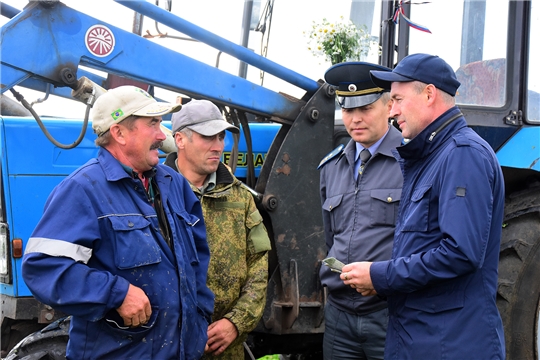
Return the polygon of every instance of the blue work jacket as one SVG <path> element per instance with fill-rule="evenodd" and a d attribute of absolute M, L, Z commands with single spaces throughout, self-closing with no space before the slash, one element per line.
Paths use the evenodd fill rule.
<path fill-rule="evenodd" d="M 392 125 L 375 153 L 366 164 L 362 175 L 355 180 L 355 165 L 356 143 L 351 139 L 342 152 L 321 165 L 320 190 L 326 243 L 329 251 L 328 256 L 334 257 L 345 263 L 360 261 L 374 261 L 391 259 L 391 255 L 394 232 L 400 200 L 403 180 L 399 165 L 391 152 L 402 143 L 401 133 Z M 364 315 L 386 308 L 387 302 L 377 297 L 365 297 L 349 286 L 344 284 L 337 273 L 332 271 L 326 266 L 321 266 L 320 277 L 322 284 L 328 288 L 328 302 L 340 310 L 351 314 Z"/>
<path fill-rule="evenodd" d="M 157 165 L 155 177 L 174 244 L 170 248 L 161 234 L 157 215 L 140 180 L 132 178 L 115 158 L 106 150 L 101 148 L 96 159 L 92 159 L 69 176 L 54 189 L 46 203 L 44 213 L 26 247 L 22 270 L 25 282 L 38 300 L 72 316 L 67 354 L 68 359 L 198 359 L 202 356 L 207 338 L 207 328 L 213 307 L 213 293 L 205 286 L 209 255 L 201 206 L 185 179 L 167 166 Z M 139 287 L 147 294 L 152 307 L 152 317 L 144 327 L 126 328 L 116 310 L 126 297 L 129 284 Z"/>
<path fill-rule="evenodd" d="M 452 107 L 408 143 L 398 148 L 395 154 L 402 168 L 404 183 L 394 242 L 392 260 L 373 263 L 370 270 L 373 284 L 377 292 L 388 297 L 389 319 L 385 352 L 385 359 L 405 360 L 430 359 L 505 359 L 505 349 L 502 321 L 496 305 L 498 264 L 504 205 L 504 182 L 501 169 L 492 148 L 469 127 L 457 107 Z"/>

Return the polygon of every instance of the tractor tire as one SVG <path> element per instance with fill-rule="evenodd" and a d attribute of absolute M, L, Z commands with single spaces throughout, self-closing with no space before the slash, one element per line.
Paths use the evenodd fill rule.
<path fill-rule="evenodd" d="M 34 333 L 28 336 L 16 346 L 12 349 L 6 358 L 6 360 L 66 360 L 66 348 L 69 337 L 69 331 L 70 317 L 66 318 L 60 319 L 41 330 Z"/>
<path fill-rule="evenodd" d="M 497 304 L 503 321 L 506 346 L 506 355 L 508 360 L 538 360 L 539 356 L 537 339 L 539 330 L 540 268 L 540 185 L 509 195 L 506 199 L 500 254 Z"/>
<path fill-rule="evenodd" d="M 9 332 L 6 334 L 2 334 L 2 358 L 6 357 L 9 352 L 22 340 L 29 335 L 42 329 L 47 326 L 44 324 L 39 324 L 34 321 L 19 321 L 10 326 Z"/>

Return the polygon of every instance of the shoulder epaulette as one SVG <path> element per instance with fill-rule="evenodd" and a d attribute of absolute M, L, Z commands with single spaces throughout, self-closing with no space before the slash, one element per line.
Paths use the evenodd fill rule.
<path fill-rule="evenodd" d="M 345 145 L 341 144 L 340 145 L 329 153 L 322 159 L 317 168 L 318 169 L 319 169 L 330 160 L 336 156 L 342 153 L 343 149 L 344 149 Z"/>
<path fill-rule="evenodd" d="M 464 134 L 460 132 L 458 132 L 452 136 L 455 143 L 457 147 L 464 146 L 469 146 L 471 142 L 469 138 Z"/>

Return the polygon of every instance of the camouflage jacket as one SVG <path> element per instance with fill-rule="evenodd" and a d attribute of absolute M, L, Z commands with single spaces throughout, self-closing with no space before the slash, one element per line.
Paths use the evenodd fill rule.
<path fill-rule="evenodd" d="M 252 195 L 242 182 L 235 177 L 224 164 L 220 163 L 216 175 L 216 186 L 202 195 L 200 190 L 192 185 L 192 189 L 199 198 L 202 205 L 210 251 L 210 262 L 208 272 L 207 285 L 215 294 L 213 321 L 226 317 L 238 328 L 239 336 L 219 358 L 237 359 L 231 353 L 243 354 L 242 343 L 249 332 L 255 328 L 263 313 L 266 302 L 266 293 L 268 270 L 267 251 L 271 249 L 269 237 L 262 221 L 262 217 L 257 209 Z M 176 153 L 170 153 L 165 163 L 178 171 L 176 161 Z"/>

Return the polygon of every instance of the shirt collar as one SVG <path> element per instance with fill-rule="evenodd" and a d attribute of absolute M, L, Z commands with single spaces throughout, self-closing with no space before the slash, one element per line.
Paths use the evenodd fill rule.
<path fill-rule="evenodd" d="M 216 184 L 216 172 L 214 172 L 208 176 L 201 189 L 200 189 L 203 194 L 215 188 Z"/>
<path fill-rule="evenodd" d="M 203 194 L 215 188 L 216 184 L 216 178 L 217 180 L 216 172 L 212 172 L 209 176 L 208 175 L 205 181 L 201 187 L 197 187 L 198 190 Z M 179 168 L 178 171 L 181 175 L 182 174 Z M 194 187 L 196 186 L 192 184 L 193 188 Z"/>
<path fill-rule="evenodd" d="M 389 132 L 389 128 L 388 128 L 385 134 L 376 142 L 371 146 L 368 149 L 370 152 L 372 156 L 376 153 L 380 145 Z M 360 153 L 364 148 L 360 143 L 356 142 L 356 146 L 355 161 L 359 160 Z"/>
<path fill-rule="evenodd" d="M 121 165 L 128 175 L 135 179 L 138 179 L 138 173 L 135 171 L 130 167 L 122 163 L 120 163 Z M 150 179 L 154 177 L 157 171 L 158 170 L 154 167 L 144 172 L 143 175 L 144 178 Z"/>

